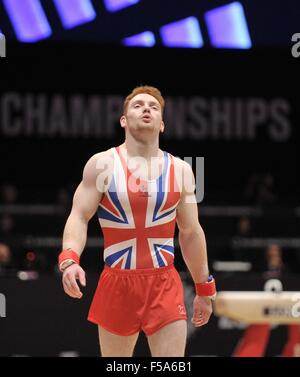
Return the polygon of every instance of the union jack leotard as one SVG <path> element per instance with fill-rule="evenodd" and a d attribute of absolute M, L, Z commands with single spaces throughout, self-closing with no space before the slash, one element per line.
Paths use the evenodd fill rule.
<path fill-rule="evenodd" d="M 108 189 L 101 200 L 97 213 L 104 237 L 104 260 L 107 265 L 113 268 L 124 269 L 134 269 L 159 268 L 172 264 L 174 260 L 174 235 L 176 220 L 176 208 L 180 199 L 180 194 L 174 172 L 174 156 L 164 151 L 164 161 L 162 174 L 156 180 L 143 180 L 136 178 L 128 168 L 118 148 L 113 148 L 114 162 L 113 174 Z M 134 181 L 134 189 L 131 188 Z"/>

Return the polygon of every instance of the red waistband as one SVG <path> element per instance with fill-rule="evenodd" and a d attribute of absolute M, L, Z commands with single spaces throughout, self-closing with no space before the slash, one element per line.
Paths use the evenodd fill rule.
<path fill-rule="evenodd" d="M 150 275 L 161 274 L 167 271 L 171 270 L 175 268 L 174 264 L 171 264 L 167 266 L 157 268 L 141 269 L 126 269 L 112 268 L 105 264 L 104 267 L 105 270 L 111 273 L 122 275 Z"/>

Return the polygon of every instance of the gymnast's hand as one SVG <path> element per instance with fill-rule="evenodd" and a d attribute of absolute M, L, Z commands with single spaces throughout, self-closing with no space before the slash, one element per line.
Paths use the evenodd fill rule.
<path fill-rule="evenodd" d="M 212 313 L 212 304 L 211 299 L 207 298 L 208 297 L 200 296 L 196 295 L 193 304 L 193 316 L 191 321 L 194 325 L 195 327 L 199 327 L 204 325 L 207 324 Z"/>
<path fill-rule="evenodd" d="M 76 263 L 75 263 L 68 267 L 67 267 L 63 273 L 62 280 L 64 290 L 66 294 L 73 298 L 78 298 L 78 299 L 82 298 L 83 295 L 76 280 L 78 279 L 80 283 L 84 288 L 86 285 L 85 271 Z"/>

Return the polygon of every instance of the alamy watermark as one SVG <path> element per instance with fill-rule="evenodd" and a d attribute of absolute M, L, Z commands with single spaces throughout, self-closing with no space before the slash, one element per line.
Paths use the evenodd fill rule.
<path fill-rule="evenodd" d="M 144 196 L 150 196 L 155 195 L 159 192 L 165 193 L 174 192 L 184 193 L 185 203 L 201 203 L 204 197 L 204 157 L 185 157 L 180 161 L 165 157 L 163 160 L 157 157 L 153 157 L 149 161 L 142 157 L 129 158 L 125 160 L 122 156 L 118 162 L 115 158 L 106 156 L 97 160 L 96 167 L 98 174 L 96 180 L 96 187 L 99 192 L 105 192 L 107 191 L 119 193 L 124 193 L 128 190 L 133 193 L 142 192 Z M 170 179 L 170 174 L 173 174 L 174 179 Z M 114 164 L 118 165 L 120 164 L 124 166 L 120 168 Z M 113 176 L 113 179 L 108 178 Z"/>
<path fill-rule="evenodd" d="M 292 306 L 291 313 L 293 318 L 300 318 L 300 293 L 295 293 L 294 295 L 293 293 L 292 301 L 295 302 L 297 302 Z"/>
<path fill-rule="evenodd" d="M 297 43 L 293 44 L 291 51 L 293 57 L 298 58 L 300 55 L 300 33 L 294 33 L 291 40 L 293 41 L 291 42 L 295 42 Z"/>
<path fill-rule="evenodd" d="M 4 35 L 0 32 L 0 57 L 6 57 L 6 39 Z"/>
<path fill-rule="evenodd" d="M 2 317 L 6 317 L 6 298 L 4 294 L 0 293 L 0 318 Z"/>
<path fill-rule="evenodd" d="M 294 318 L 300 318 L 300 292 L 295 292 L 291 297 L 290 301 L 295 302 L 290 308 L 290 304 L 288 307 L 276 306 L 272 308 L 272 312 L 275 313 L 280 313 L 281 315 L 285 314 Z M 284 292 L 283 290 L 283 286 L 282 282 L 278 279 L 270 279 L 266 281 L 264 286 L 264 290 L 270 292 L 279 293 Z"/>

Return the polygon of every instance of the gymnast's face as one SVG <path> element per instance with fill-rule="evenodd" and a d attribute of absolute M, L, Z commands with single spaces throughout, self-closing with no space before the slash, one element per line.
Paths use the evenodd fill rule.
<path fill-rule="evenodd" d="M 123 128 L 132 133 L 143 132 L 147 132 L 156 133 L 163 132 L 164 128 L 164 124 L 162 120 L 162 110 L 160 105 L 157 99 L 150 95 L 145 93 L 141 93 L 132 98 L 128 104 L 127 110 L 125 114 L 121 117 L 120 121 Z"/>

